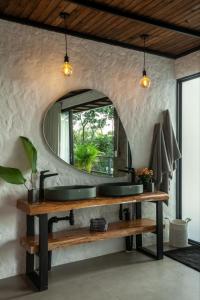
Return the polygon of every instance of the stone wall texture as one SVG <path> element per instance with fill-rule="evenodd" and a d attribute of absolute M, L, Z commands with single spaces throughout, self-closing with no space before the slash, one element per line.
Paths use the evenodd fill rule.
<path fill-rule="evenodd" d="M 150 90 L 143 89 L 138 85 L 142 70 L 143 54 L 139 52 L 81 39 L 69 36 L 69 55 L 74 68 L 73 76 L 69 78 L 64 77 L 61 69 L 65 50 L 64 35 L 4 21 L 0 21 L 0 160 L 0 165 L 10 166 L 19 168 L 28 176 L 30 175 L 26 158 L 19 140 L 20 135 L 28 136 L 33 142 L 39 151 L 39 170 L 48 169 L 59 173 L 59 177 L 47 180 L 49 185 L 97 184 L 108 181 L 108 179 L 83 174 L 57 159 L 49 150 L 44 142 L 42 134 L 42 120 L 48 106 L 68 91 L 85 88 L 97 89 L 107 95 L 113 102 L 119 114 L 127 134 L 131 147 L 134 167 L 148 166 L 153 129 L 155 123 L 162 119 L 162 110 L 170 109 L 175 128 L 175 88 L 176 84 L 175 77 L 174 61 L 172 60 L 152 55 L 147 55 L 147 71 L 153 81 Z M 25 272 L 25 251 L 19 246 L 19 237 L 25 234 L 25 215 L 16 209 L 16 199 L 27 196 L 24 187 L 11 185 L 0 180 L 0 278 L 6 277 Z M 56 265 L 123 250 L 125 245 L 123 239 L 108 240 L 55 251 L 53 255 L 53 264 Z M 110 221 L 118 220 L 118 206 L 108 207 L 75 211 L 76 227 L 87 225 L 90 217 L 103 216 Z M 175 180 L 172 180 L 169 207 L 165 206 L 165 216 L 174 217 L 175 211 Z M 154 217 L 154 204 L 146 204 L 144 208 L 146 215 Z M 154 243 L 153 235 L 147 235 L 145 240 L 148 245 Z M 61 226 L 67 226 L 61 223 L 56 229 Z"/>

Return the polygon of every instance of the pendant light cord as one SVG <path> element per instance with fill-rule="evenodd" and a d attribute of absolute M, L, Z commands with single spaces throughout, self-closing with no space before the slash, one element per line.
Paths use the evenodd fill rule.
<path fill-rule="evenodd" d="M 67 54 L 67 29 L 66 16 L 64 16 L 64 20 L 65 34 L 65 38 L 66 52 L 66 56 Z"/>
<path fill-rule="evenodd" d="M 145 71 L 145 66 L 146 62 L 145 58 L 146 44 L 146 38 L 144 36 L 144 69 Z"/>

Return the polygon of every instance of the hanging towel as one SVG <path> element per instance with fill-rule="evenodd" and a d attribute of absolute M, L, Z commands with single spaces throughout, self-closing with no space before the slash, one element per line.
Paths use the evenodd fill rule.
<path fill-rule="evenodd" d="M 154 174 L 154 178 L 156 187 L 157 190 L 161 190 L 161 185 L 163 181 L 165 175 L 169 174 L 170 170 L 170 165 L 168 159 L 166 147 L 165 145 L 164 136 L 161 124 L 157 123 L 154 128 L 153 138 L 152 145 L 150 161 L 150 169 L 152 169 Z"/>
<path fill-rule="evenodd" d="M 176 164 L 177 160 L 181 158 L 181 154 L 175 136 L 173 128 L 171 121 L 169 110 L 163 112 L 164 119 L 162 127 L 160 123 L 155 125 L 153 137 L 151 154 L 150 163 L 150 167 L 154 172 L 155 182 L 157 190 L 163 191 L 169 194 L 169 183 L 173 176 L 173 173 L 176 168 Z"/>
<path fill-rule="evenodd" d="M 163 112 L 164 117 L 163 126 L 163 133 L 166 147 L 168 159 L 170 166 L 170 175 L 169 173 L 170 179 L 171 179 L 173 175 L 173 171 L 176 169 L 177 165 L 177 160 L 181 158 L 181 154 L 178 145 L 177 140 L 176 140 L 172 124 L 170 116 L 169 110 L 167 110 Z"/>

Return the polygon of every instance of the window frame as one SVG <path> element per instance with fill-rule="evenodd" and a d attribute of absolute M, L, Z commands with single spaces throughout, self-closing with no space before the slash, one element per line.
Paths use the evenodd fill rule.
<path fill-rule="evenodd" d="M 176 91 L 176 117 L 177 121 L 176 132 L 178 144 L 181 152 L 182 154 L 182 87 L 183 83 L 190 80 L 195 79 L 200 77 L 200 72 L 194 74 L 178 79 L 177 78 Z M 176 218 L 181 219 L 182 219 L 182 159 L 180 159 L 177 164 L 176 177 Z M 192 243 L 196 242 L 188 240 Z"/>

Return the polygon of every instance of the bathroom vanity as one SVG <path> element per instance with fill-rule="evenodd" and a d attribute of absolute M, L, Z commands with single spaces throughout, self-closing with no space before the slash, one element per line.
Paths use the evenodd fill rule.
<path fill-rule="evenodd" d="M 169 200 L 168 194 L 161 192 L 156 192 L 154 193 L 145 193 L 138 195 L 119 197 L 98 197 L 94 199 L 77 200 L 62 202 L 55 201 L 30 204 L 24 200 L 17 200 L 17 208 L 26 213 L 27 219 L 27 235 L 21 238 L 21 245 L 26 249 L 26 274 L 40 291 L 48 288 L 48 252 L 63 247 L 67 247 L 75 245 L 113 238 L 128 237 L 136 235 L 136 249 L 157 259 L 163 259 L 163 201 Z M 126 204 L 130 203 L 135 212 L 135 218 L 132 220 L 121 220 L 115 223 L 109 224 L 107 232 L 90 232 L 89 228 L 72 229 L 48 234 L 48 214 L 52 213 L 67 212 L 78 209 L 89 208 L 100 206 L 117 205 Z M 147 232 L 151 232 L 156 234 L 156 253 L 153 253 L 146 249 L 142 245 L 142 234 Z M 150 202 L 156 204 L 156 220 L 142 218 L 142 202 Z M 35 236 L 35 220 L 36 216 L 39 220 L 39 234 Z M 39 266 L 38 270 L 35 270 L 35 255 L 38 255 L 39 261 Z"/>
<path fill-rule="evenodd" d="M 163 201 L 168 200 L 168 195 L 162 192 L 150 193 L 143 193 L 143 184 L 135 182 L 135 171 L 132 165 L 131 151 L 125 130 L 113 102 L 104 94 L 96 90 L 84 89 L 69 92 L 55 102 L 48 108 L 43 121 L 43 133 L 45 142 L 54 155 L 68 167 L 69 164 L 84 175 L 97 176 L 108 178 L 119 177 L 118 182 L 98 185 L 98 195 L 96 199 L 96 187 L 86 186 L 60 186 L 44 188 L 44 179 L 59 174 L 40 171 L 40 181 L 39 196 L 40 202 L 31 204 L 24 200 L 18 200 L 17 207 L 27 214 L 27 235 L 21 238 L 21 245 L 26 249 L 26 274 L 40 291 L 48 288 L 48 272 L 51 268 L 51 252 L 59 248 L 66 247 L 108 239 L 125 237 L 125 249 L 129 251 L 133 250 L 133 236 L 136 236 L 136 249 L 157 259 L 163 259 Z M 74 211 L 80 209 L 104 206 L 119 205 L 119 221 L 108 225 L 108 230 L 104 232 L 91 232 L 89 227 L 85 228 L 73 229 L 74 219 Z M 156 253 L 151 252 L 142 246 L 142 234 L 148 232 L 156 233 Z M 156 207 L 156 220 L 142 218 L 142 202 L 152 202 Z M 63 231 L 53 232 L 53 222 L 64 221 L 69 221 L 71 228 Z M 61 218 L 56 216 L 48 218 L 48 214 L 66 212 L 67 216 Z M 35 234 L 35 219 L 39 218 L 39 235 Z M 38 256 L 39 267 L 35 268 L 35 256 Z"/>

